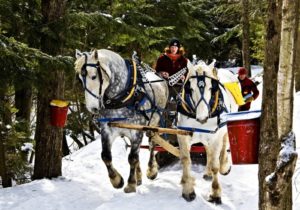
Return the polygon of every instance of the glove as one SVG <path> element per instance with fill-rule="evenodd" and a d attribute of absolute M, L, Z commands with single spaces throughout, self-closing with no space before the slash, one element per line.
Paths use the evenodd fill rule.
<path fill-rule="evenodd" d="M 249 103 L 253 101 L 254 99 L 252 96 L 250 97 L 244 101 L 246 102 L 244 103 Z"/>
<path fill-rule="evenodd" d="M 169 73 L 164 71 L 158 73 L 164 78 L 168 79 L 169 77 Z"/>

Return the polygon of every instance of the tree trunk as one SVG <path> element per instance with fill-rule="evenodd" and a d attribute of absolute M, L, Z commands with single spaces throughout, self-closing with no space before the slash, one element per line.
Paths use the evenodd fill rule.
<path fill-rule="evenodd" d="M 300 31 L 299 18 L 300 11 L 299 0 L 298 2 L 298 6 L 296 4 L 296 8 L 298 7 L 298 12 L 296 12 L 296 21 L 299 21 L 295 23 L 298 27 L 298 32 L 296 38 L 296 42 L 295 59 L 294 69 L 295 75 L 295 86 L 296 92 L 300 91 L 300 40 L 299 35 Z"/>
<path fill-rule="evenodd" d="M 30 117 L 32 105 L 32 88 L 30 85 L 24 86 L 21 88 L 17 87 L 20 85 L 16 84 L 15 87 L 16 91 L 15 92 L 15 106 L 18 110 L 18 112 L 16 114 L 16 118 L 18 122 L 22 122 L 22 126 L 18 126 L 23 130 L 19 130 L 17 131 L 22 131 L 30 135 Z"/>
<path fill-rule="evenodd" d="M 263 210 L 267 210 L 268 197 L 267 188 L 265 181 L 265 178 L 274 171 L 276 164 L 276 158 L 280 148 L 280 142 L 278 142 L 277 123 L 277 76 L 279 60 L 280 32 L 281 25 L 280 23 L 281 1 L 271 0 L 268 3 L 267 30 L 266 30 L 264 70 L 263 84 L 264 84 L 262 99 L 262 105 L 261 126 L 260 133 L 259 156 L 259 209 Z"/>
<path fill-rule="evenodd" d="M 249 13 L 249 1 L 247 0 L 242 0 L 242 49 L 243 65 L 248 71 L 248 76 L 251 77 L 250 55 L 250 32 Z"/>
<path fill-rule="evenodd" d="M 0 136 L 0 175 L 2 182 L 2 184 L 3 188 L 7 187 L 11 187 L 12 185 L 11 179 L 9 175 L 8 174 L 6 164 L 5 144 L 5 138 L 1 133 Z M 1 130 L 2 132 L 2 127 Z"/>
<path fill-rule="evenodd" d="M 66 136 L 66 132 L 64 130 L 63 135 L 63 139 L 62 150 L 63 156 L 66 156 L 70 154 L 70 150 L 68 145 Z"/>
<path fill-rule="evenodd" d="M 281 119 L 278 123 L 278 132 L 279 138 L 286 135 L 290 131 L 292 127 L 293 117 L 293 103 L 294 99 L 293 97 L 294 79 L 293 68 L 295 59 L 294 55 L 296 50 L 295 42 L 297 37 L 297 27 L 294 25 L 296 24 L 295 13 L 296 1 L 300 0 L 283 0 L 282 17 L 281 43 L 280 46 L 280 59 L 278 77 L 278 100 L 278 119 Z"/>
<path fill-rule="evenodd" d="M 278 126 L 278 141 L 289 135 L 292 130 L 293 116 L 294 88 L 294 73 L 297 37 L 298 31 L 299 16 L 297 15 L 299 6 L 299 0 L 283 0 L 282 13 L 282 26 L 281 33 L 280 56 L 278 79 L 278 91 L 277 95 L 278 107 Z M 288 165 L 277 170 L 285 176 L 277 176 L 276 183 L 283 183 L 279 190 L 269 191 L 270 204 L 270 209 L 278 209 L 292 210 L 292 177 L 294 172 L 297 155 L 289 156 Z M 276 199 L 275 203 L 271 202 Z M 292 149 L 295 149 L 295 144 Z"/>
<path fill-rule="evenodd" d="M 35 136 L 36 144 L 36 151 L 34 172 L 33 179 L 48 178 L 56 177 L 61 175 L 62 149 L 63 129 L 50 125 L 50 108 L 49 104 L 52 99 L 64 99 L 64 72 L 57 69 L 48 69 L 42 73 L 50 72 L 49 77 L 45 76 L 42 82 L 43 86 L 38 90 L 37 119 L 37 124 Z M 66 0 L 42 0 L 41 3 L 42 13 L 44 20 L 44 25 L 48 25 L 50 31 L 57 36 L 54 39 L 52 35 L 44 34 L 41 38 L 41 47 L 44 52 L 53 55 L 58 55 L 62 50 L 62 38 L 60 26 L 55 26 L 55 23 L 59 21 L 64 14 L 65 10 Z"/>
<path fill-rule="evenodd" d="M 268 76 L 264 78 L 263 107 L 260 149 L 259 153 L 261 158 L 259 158 L 259 183 L 260 187 L 259 204 L 260 209 L 273 210 L 279 210 L 283 209 L 287 210 L 292 209 L 292 189 L 291 182 L 294 171 L 297 155 L 293 150 L 283 160 L 282 155 L 282 150 L 279 154 L 281 143 L 290 142 L 291 147 L 295 147 L 293 133 L 291 132 L 292 128 L 293 98 L 293 70 L 295 55 L 292 53 L 295 48 L 296 34 L 295 32 L 298 28 L 295 16 L 299 0 L 288 1 L 284 0 L 283 4 L 279 1 L 277 6 L 275 1 L 269 1 L 268 13 L 268 21 L 265 63 L 265 67 L 264 74 Z M 279 63 L 274 61 L 273 66 L 274 70 L 279 66 L 278 75 L 270 74 L 268 67 L 270 60 L 277 59 L 277 54 L 269 54 L 270 46 L 277 48 L 276 46 L 280 46 L 280 56 Z M 280 20 L 279 14 L 282 14 L 282 29 L 279 30 L 280 27 L 276 27 L 276 20 Z M 278 82 L 268 82 L 271 78 L 278 78 Z M 281 44 L 277 36 L 281 30 Z M 275 92 L 273 87 L 276 84 L 279 84 Z M 272 103 L 267 103 L 271 100 L 266 98 L 272 98 Z M 267 116 L 273 116 L 268 121 Z M 281 10 L 279 5 L 283 5 Z M 277 53 L 274 49 L 272 53 Z"/>
<path fill-rule="evenodd" d="M 0 89 L 0 115 L 1 113 L 0 120 L 2 122 L 0 125 L 0 174 L 2 181 L 2 185 L 4 188 L 7 187 L 11 187 L 12 185 L 11 175 L 10 174 L 7 167 L 6 152 L 5 144 L 7 137 L 7 132 L 6 125 L 11 125 L 11 116 L 10 112 L 7 107 L 9 102 L 7 99 L 6 94 L 7 89 L 4 84 Z"/>

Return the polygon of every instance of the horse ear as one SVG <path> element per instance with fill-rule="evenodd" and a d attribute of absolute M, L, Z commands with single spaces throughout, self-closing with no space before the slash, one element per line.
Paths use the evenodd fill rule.
<path fill-rule="evenodd" d="M 213 70 L 213 74 L 217 79 L 218 75 L 218 72 L 216 68 L 214 66 Z"/>
<path fill-rule="evenodd" d="M 211 63 L 211 64 L 208 65 L 212 68 L 216 67 L 215 66 L 216 60 L 214 58 L 212 62 Z"/>
<path fill-rule="evenodd" d="M 80 50 L 76 49 L 75 54 L 76 59 L 77 59 L 82 56 L 82 54 Z"/>
<path fill-rule="evenodd" d="M 95 58 L 93 59 L 98 60 L 98 51 L 96 50 L 95 49 L 92 53 L 92 58 Z"/>

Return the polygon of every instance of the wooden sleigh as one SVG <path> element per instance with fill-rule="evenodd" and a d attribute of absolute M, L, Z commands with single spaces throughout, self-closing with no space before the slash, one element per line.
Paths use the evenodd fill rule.
<path fill-rule="evenodd" d="M 229 114 L 234 120 L 230 120 L 227 122 L 227 126 L 230 144 L 230 148 L 232 157 L 233 164 L 258 164 L 258 147 L 259 141 L 260 123 L 260 110 L 255 111 L 241 112 L 237 113 L 233 113 Z M 114 127 L 144 131 L 145 131 L 150 140 L 159 146 L 154 147 L 157 152 L 162 152 L 166 151 L 177 157 L 180 155 L 179 149 L 171 144 L 165 139 L 161 137 L 161 134 L 166 133 L 166 134 L 193 135 L 193 131 L 180 129 L 168 128 L 164 128 L 153 126 L 145 126 L 133 124 L 115 122 L 111 122 L 107 125 Z M 192 145 L 190 151 L 192 153 L 205 153 L 205 149 L 204 146 Z M 244 116 L 249 114 L 253 116 L 253 117 L 246 119 L 236 119 L 239 115 Z M 142 145 L 141 148 L 150 148 L 146 145 Z"/>

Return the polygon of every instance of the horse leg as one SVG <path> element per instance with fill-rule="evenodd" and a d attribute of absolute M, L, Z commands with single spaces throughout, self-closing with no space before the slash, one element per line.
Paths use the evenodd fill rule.
<path fill-rule="evenodd" d="M 157 176 L 158 172 L 158 166 L 155 156 L 154 152 L 155 144 L 151 139 L 151 137 L 149 137 L 149 144 L 150 156 L 148 164 L 147 175 L 148 179 L 154 180 Z"/>
<path fill-rule="evenodd" d="M 191 166 L 190 149 L 191 147 L 190 142 L 190 138 L 191 137 L 178 135 L 178 141 L 180 149 L 180 158 L 182 165 L 183 170 L 181 182 L 183 188 L 182 191 L 182 197 L 187 201 L 191 201 L 195 199 L 196 195 L 194 189 L 195 181 L 194 177 L 192 177 L 190 172 L 191 170 Z"/>
<path fill-rule="evenodd" d="M 230 173 L 231 167 L 231 160 L 228 154 L 227 149 L 229 145 L 229 140 L 228 133 L 226 132 L 223 137 L 223 144 L 222 149 L 220 155 L 220 173 L 223 175 L 228 175 Z"/>
<path fill-rule="evenodd" d="M 203 179 L 208 180 L 206 181 L 211 181 L 212 179 L 212 154 L 213 156 L 212 152 L 209 148 L 209 146 L 205 145 L 206 155 L 207 161 L 203 177 Z"/>
<path fill-rule="evenodd" d="M 142 184 L 142 172 L 140 167 L 140 163 L 139 161 L 136 169 L 136 174 L 137 184 L 138 186 Z"/>
<path fill-rule="evenodd" d="M 124 189 L 125 192 L 127 193 L 136 192 L 137 180 L 137 175 L 141 178 L 141 173 L 139 159 L 139 148 L 141 143 L 142 137 L 142 132 L 141 135 L 137 135 L 134 142 L 134 140 L 131 140 L 131 149 L 130 153 L 128 157 L 128 161 L 130 165 L 130 172 L 127 185 Z M 142 181 L 140 180 L 139 180 L 140 182 Z"/>
<path fill-rule="evenodd" d="M 101 155 L 102 159 L 106 166 L 110 180 L 110 181 L 114 188 L 122 188 L 124 184 L 124 181 L 122 177 L 118 172 L 113 166 L 112 163 L 111 146 L 111 142 L 109 136 L 109 135 L 104 132 L 102 134 L 101 140 L 102 138 L 102 151 Z"/>
<path fill-rule="evenodd" d="M 211 148 L 214 152 L 212 156 L 212 169 L 211 167 L 212 173 L 212 184 L 211 193 L 209 197 L 208 201 L 217 204 L 221 204 L 221 186 L 218 179 L 218 174 L 220 166 L 220 158 L 219 160 L 220 154 L 220 149 L 217 145 L 217 148 Z"/>

